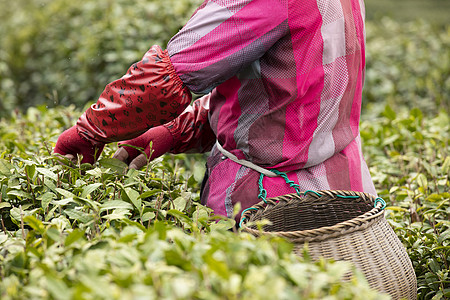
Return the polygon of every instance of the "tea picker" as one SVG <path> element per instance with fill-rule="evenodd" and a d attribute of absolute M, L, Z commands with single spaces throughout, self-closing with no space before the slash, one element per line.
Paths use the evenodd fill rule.
<path fill-rule="evenodd" d="M 107 85 L 97 102 L 82 115 L 75 126 L 61 135 L 54 151 L 73 158 L 79 153 L 83 153 L 83 162 L 94 162 L 106 143 L 121 141 L 128 145 L 146 148 L 148 157 L 150 141 L 154 151 L 153 158 L 166 152 L 177 153 L 210 151 L 201 197 L 202 203 L 213 209 L 215 214 L 233 217 L 234 206 L 239 202 L 243 210 L 252 207 L 260 201 L 258 194 L 268 199 L 299 191 L 343 190 L 377 195 L 363 156 L 359 126 L 365 67 L 364 1 L 308 0 L 304 1 L 264 0 L 244 0 L 228 1 L 208 0 L 201 5 L 187 23 L 169 42 L 166 51 L 154 45 L 137 64 L 132 65 L 123 77 Z M 123 146 L 114 156 L 129 163 L 131 167 L 140 168 L 145 160 L 130 147 Z M 191 92 L 205 95 L 191 104 Z M 239 213 L 236 218 L 238 225 L 241 217 Z M 293 222 L 302 222 L 296 216 Z"/>

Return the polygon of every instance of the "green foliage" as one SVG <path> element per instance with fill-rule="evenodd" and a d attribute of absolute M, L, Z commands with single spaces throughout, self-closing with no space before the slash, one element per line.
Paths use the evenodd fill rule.
<path fill-rule="evenodd" d="M 383 299 L 370 290 L 360 274 L 351 282 L 342 283 L 338 280 L 350 266 L 341 262 L 335 263 L 299 261 L 292 253 L 292 246 L 281 240 L 256 239 L 248 234 L 236 235 L 228 231 L 218 230 L 206 235 L 197 233 L 189 235 L 177 228 L 170 227 L 163 223 L 156 223 L 147 230 L 135 224 L 123 226 L 120 231 L 113 228 L 105 229 L 99 238 L 88 239 L 82 230 L 75 229 L 66 234 L 56 223 L 47 225 L 33 217 L 27 217 L 23 220 L 36 230 L 29 233 L 25 241 L 0 235 L 4 251 L 8 253 L 4 259 L 3 279 L 0 283 L 2 299 L 132 299 L 140 298 L 151 299 L 240 299 L 248 297 L 252 299 L 320 299 L 329 294 L 331 299 L 364 299 Z"/>
<path fill-rule="evenodd" d="M 131 64 L 141 59 L 143 55 L 152 45 L 156 44 L 164 48 L 167 42 L 184 24 L 200 2 L 195 0 L 135 1 L 88 0 L 79 2 L 66 0 L 20 0 L 12 2 L 1 0 L 0 23 L 0 109 L 24 108 L 40 104 L 52 105 L 74 103 L 80 106 L 89 101 L 96 100 L 107 83 L 122 76 Z"/>
<path fill-rule="evenodd" d="M 0 95 L 0 114 L 5 114 L 14 108 L 23 108 L 44 104 L 51 107 L 57 104 L 75 104 L 79 107 L 96 100 L 107 83 L 122 76 L 130 65 L 141 58 L 151 45 L 157 44 L 164 48 L 167 42 L 186 22 L 201 0 L 133 1 L 90 0 L 79 2 L 64 0 L 22 0 L 12 1 L 0 0 L 1 5 L 0 16 Z M 446 50 L 450 40 L 448 24 L 438 27 L 425 22 L 411 22 L 404 24 L 385 18 L 380 21 L 371 19 L 367 24 L 367 73 L 364 94 L 365 103 L 369 105 L 370 111 L 381 111 L 386 100 L 394 109 L 406 103 L 407 107 L 418 107 L 433 114 L 440 108 L 449 109 L 448 100 L 444 96 L 450 87 L 450 52 Z"/>
<path fill-rule="evenodd" d="M 369 20 L 376 20 L 386 16 L 401 22 L 405 22 L 420 19 L 422 19 L 437 25 L 448 25 L 448 12 L 450 9 L 450 3 L 446 0 L 429 0 L 425 1 L 419 0 L 400 0 L 396 1 L 386 0 L 365 0 L 366 14 L 366 18 Z"/>
<path fill-rule="evenodd" d="M 386 299 L 370 289 L 364 277 L 345 263 L 325 261 L 311 262 L 306 253 L 304 259 L 294 255 L 292 245 L 281 239 L 256 238 L 245 233 L 233 232 L 234 221 L 214 216 L 209 209 L 199 203 L 198 182 L 186 167 L 195 169 L 197 156 L 167 156 L 151 163 L 142 170 L 128 170 L 124 164 L 111 158 L 116 145 L 107 145 L 101 160 L 93 166 L 88 164 L 69 166 L 58 163 L 58 159 L 50 155 L 47 149 L 53 147 L 57 136 L 63 127 L 69 126 L 80 112 L 71 107 L 47 110 L 43 107 L 29 109 L 25 115 L 15 113 L 10 120 L 0 120 L 0 139 L 6 143 L 0 145 L 0 278 L 0 298 L 5 299 L 134 299 L 142 297 L 149 299 L 300 299 L 364 299 Z M 339 279 L 348 271 L 355 272 L 352 281 L 343 282 Z"/>
<path fill-rule="evenodd" d="M 431 118 L 426 119 L 419 109 L 415 108 L 408 112 L 397 113 L 387 105 L 380 119 L 363 122 L 361 134 L 364 141 L 365 157 L 368 162 L 375 183 L 380 196 L 387 200 L 388 204 L 386 216 L 405 246 L 413 263 L 418 281 L 420 299 L 437 299 L 450 297 L 450 208 L 450 156 L 449 158 L 450 120 L 449 115 L 443 111 Z"/>
<path fill-rule="evenodd" d="M 387 102 L 394 110 L 418 108 L 427 114 L 436 114 L 440 109 L 450 110 L 448 92 L 450 88 L 450 52 L 447 46 L 450 42 L 450 26 L 442 27 L 433 26 L 423 21 L 400 23 L 384 17 L 381 21 L 367 22 L 366 27 L 367 38 L 366 53 L 366 77 L 363 94 L 366 106 L 365 111 L 375 116 L 382 111 Z"/>
<path fill-rule="evenodd" d="M 0 205 L 1 220 L 0 249 L 0 292 L 2 299 L 41 298 L 60 298 L 64 295 L 71 299 L 100 298 L 134 298 L 146 293 L 155 297 L 209 299 L 250 297 L 263 300 L 263 295 L 289 299 L 299 295 L 309 298 L 322 298 L 327 294 L 338 299 L 373 295 L 359 274 L 352 283 L 342 283 L 337 279 L 347 267 L 329 262 L 313 263 L 290 256 L 292 246 L 278 240 L 262 240 L 229 231 L 235 223 L 226 219 L 216 222 L 210 210 L 198 203 L 198 183 L 191 168 L 199 164 L 197 156 L 166 156 L 140 171 L 129 170 L 121 163 L 110 158 L 116 145 L 108 145 L 100 161 L 95 165 L 79 165 L 71 167 L 59 164 L 49 152 L 62 128 L 69 126 L 80 113 L 71 107 L 46 110 L 39 107 L 0 121 Z M 386 216 L 405 246 L 413 262 L 419 285 L 419 299 L 444 299 L 449 296 L 450 219 L 449 188 L 449 116 L 444 111 L 431 118 L 425 118 L 417 108 L 407 113 L 397 113 L 387 105 L 381 117 L 363 122 L 361 131 L 366 156 L 379 194 L 387 201 Z M 274 292 L 282 290 L 280 294 L 261 288 L 269 280 Z M 175 293 L 173 284 L 185 287 Z"/>
<path fill-rule="evenodd" d="M 8 118 L 0 121 L 0 299 L 82 299 L 115 298 L 222 299 L 293 299 L 304 298 L 353 299 L 382 297 L 371 290 L 357 271 L 352 282 L 340 282 L 339 278 L 349 267 L 345 264 L 329 262 L 311 262 L 291 255 L 292 246 L 280 240 L 256 239 L 246 234 L 230 232 L 235 222 L 214 217 L 210 210 L 199 203 L 199 186 L 204 168 L 204 156 L 180 155 L 163 157 L 139 171 L 128 170 L 125 165 L 111 158 L 115 144 L 107 146 L 100 161 L 94 165 L 62 166 L 50 153 L 61 130 L 73 125 L 81 112 L 74 107 L 47 109 L 54 104 L 74 103 L 79 106 L 97 98 L 106 83 L 118 77 L 154 43 L 163 46 L 193 12 L 196 4 L 189 0 L 152 1 L 115 1 L 19 0 L 2 3 L 0 36 L 0 114 L 7 112 Z M 450 39 L 448 27 L 434 27 L 424 22 L 398 23 L 389 19 L 367 22 L 367 70 L 364 91 L 365 108 L 361 130 L 364 151 L 378 192 L 388 203 L 385 214 L 410 254 L 418 280 L 418 299 L 446 299 L 450 297 L 450 211 L 449 104 L 448 100 L 450 57 L 446 47 Z M 14 107 L 29 109 L 11 112 Z"/>

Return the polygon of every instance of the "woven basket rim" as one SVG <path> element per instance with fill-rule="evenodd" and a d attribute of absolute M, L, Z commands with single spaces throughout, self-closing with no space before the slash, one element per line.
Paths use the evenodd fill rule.
<path fill-rule="evenodd" d="M 279 236 L 284 237 L 295 243 L 302 243 L 310 241 L 320 241 L 350 233 L 355 231 L 362 230 L 368 227 L 379 218 L 384 217 L 383 205 L 376 201 L 377 197 L 367 193 L 339 190 L 324 190 L 320 191 L 314 191 L 308 194 L 309 198 L 306 196 L 308 191 L 301 196 L 295 193 L 266 199 L 267 202 L 261 201 L 243 212 L 241 219 L 241 230 L 252 234 L 256 236 L 266 235 L 271 236 Z M 267 231 L 254 229 L 247 226 L 248 222 L 252 221 L 252 216 L 261 211 L 266 211 L 271 209 L 283 202 L 295 201 L 299 200 L 310 201 L 313 199 L 318 199 L 324 195 L 332 197 L 354 198 L 375 206 L 372 209 L 361 215 L 345 221 L 340 222 L 334 225 L 312 229 L 296 231 Z"/>

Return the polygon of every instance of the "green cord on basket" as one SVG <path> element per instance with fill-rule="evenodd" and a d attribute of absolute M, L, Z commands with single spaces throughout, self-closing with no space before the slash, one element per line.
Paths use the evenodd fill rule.
<path fill-rule="evenodd" d="M 321 195 L 315 191 L 311 190 L 306 190 L 303 195 L 306 196 L 307 193 L 311 193 L 315 194 L 320 197 L 321 197 Z"/>
<path fill-rule="evenodd" d="M 265 190 L 263 186 L 263 182 L 264 174 L 261 173 L 258 181 L 259 191 L 258 198 L 263 200 L 266 204 L 267 203 L 266 199 L 267 195 L 267 191 Z"/>
<path fill-rule="evenodd" d="M 263 185 L 264 174 L 260 172 L 260 176 L 258 181 L 259 193 L 257 197 L 266 203 L 267 203 L 267 190 L 263 188 L 265 187 Z M 295 182 L 288 179 L 287 174 L 274 169 L 270 170 L 279 176 L 283 177 L 286 182 L 287 183 L 296 190 L 297 194 L 301 195 L 300 194 L 299 185 L 295 184 Z M 240 228 L 242 223 L 245 218 L 242 218 L 242 217 L 244 213 L 245 212 L 250 209 L 257 209 L 255 208 L 246 208 L 241 214 L 241 220 L 239 224 Z"/>
<path fill-rule="evenodd" d="M 360 197 L 361 196 L 349 196 L 339 195 L 337 194 L 334 196 L 346 199 L 356 199 Z"/>
<path fill-rule="evenodd" d="M 387 205 L 385 201 L 381 197 L 377 197 L 375 200 L 374 207 L 376 207 L 378 202 L 380 202 L 382 205 L 381 209 L 385 209 L 386 205 Z"/>
<path fill-rule="evenodd" d="M 239 227 L 242 227 L 242 224 L 244 220 L 245 219 L 247 218 L 243 217 L 242 217 L 245 212 L 249 210 L 258 210 L 257 208 L 251 207 L 250 208 L 244 209 L 241 214 L 241 219 L 239 223 Z"/>
<path fill-rule="evenodd" d="M 300 192 L 300 188 L 298 184 L 295 184 L 295 182 L 289 179 L 286 173 L 282 172 L 279 171 L 275 169 L 273 169 L 269 170 L 276 174 L 282 177 L 289 186 L 295 189 L 297 194 L 300 195 L 301 191 Z"/>
<path fill-rule="evenodd" d="M 272 172 L 282 177 L 289 186 L 295 189 L 295 190 L 298 195 L 302 195 L 301 194 L 300 188 L 298 184 L 295 184 L 295 182 L 289 179 L 286 173 L 278 171 L 279 170 L 274 169 L 270 169 Z M 258 198 L 263 200 L 266 204 L 267 202 L 266 198 L 267 196 L 267 192 L 264 188 L 263 186 L 263 182 L 264 174 L 261 173 L 258 181 L 259 191 Z"/>

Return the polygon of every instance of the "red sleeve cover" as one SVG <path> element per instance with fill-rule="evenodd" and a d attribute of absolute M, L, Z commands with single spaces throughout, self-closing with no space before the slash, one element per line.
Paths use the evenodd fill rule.
<path fill-rule="evenodd" d="M 174 140 L 174 145 L 170 152 L 173 153 L 198 152 L 202 153 L 210 150 L 215 142 L 216 138 L 215 134 L 211 128 L 208 120 L 210 93 L 197 100 L 190 106 L 188 106 L 182 114 L 172 121 L 164 125 L 172 135 Z"/>
<path fill-rule="evenodd" d="M 159 46 L 153 46 L 144 56 L 142 60 L 132 65 L 123 77 L 108 84 L 96 103 L 91 106 L 79 119 L 77 123 L 78 133 L 94 145 L 130 139 L 138 136 L 150 128 L 166 123 L 176 118 L 191 103 L 191 94 L 177 75 L 169 58 L 167 51 L 163 51 Z"/>

